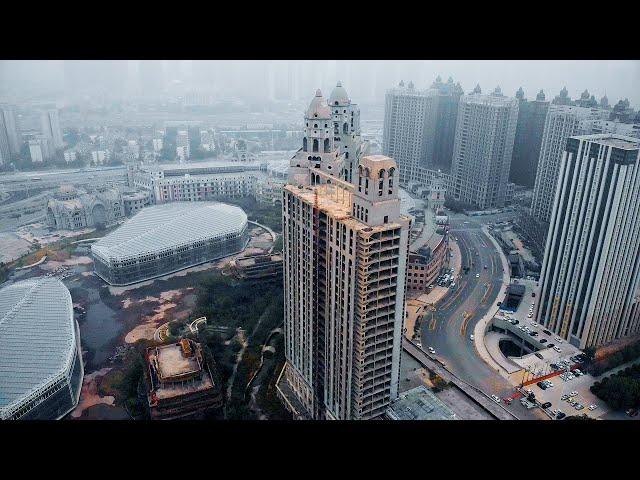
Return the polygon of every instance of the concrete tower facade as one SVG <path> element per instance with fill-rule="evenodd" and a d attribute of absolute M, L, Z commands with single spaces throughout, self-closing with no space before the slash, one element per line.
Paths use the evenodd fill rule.
<path fill-rule="evenodd" d="M 602 345 L 619 338 L 640 333 L 640 209 L 640 139 L 618 135 L 602 134 L 569 137 L 560 162 L 559 173 L 541 275 L 541 291 L 536 313 L 537 321 L 579 348 Z"/>
<path fill-rule="evenodd" d="M 383 153 L 397 161 L 400 171 L 401 182 L 408 182 L 417 177 L 416 173 L 419 168 L 431 169 L 435 167 L 434 160 L 436 130 L 438 107 L 438 89 L 417 90 L 411 81 L 407 86 L 401 81 L 397 88 L 389 90 L 385 96 L 385 114 L 383 132 Z"/>
<path fill-rule="evenodd" d="M 568 137 L 590 133 L 589 120 L 601 118 L 606 118 L 607 111 L 560 104 L 551 104 L 548 109 L 543 132 L 535 181 L 531 211 L 531 215 L 539 221 L 547 223 L 550 221 L 558 176 L 560 162 Z"/>
<path fill-rule="evenodd" d="M 18 133 L 14 111 L 11 105 L 0 105 L 0 124 L 3 124 L 4 130 L 6 133 L 6 137 L 8 142 L 10 153 L 14 155 L 19 154 L 21 146 Z"/>
<path fill-rule="evenodd" d="M 42 134 L 51 140 L 54 149 L 58 149 L 64 146 L 60 124 L 58 110 L 52 109 L 41 112 L 41 124 Z"/>
<path fill-rule="evenodd" d="M 529 187 L 534 187 L 542 140 L 549 102 L 545 101 L 545 96 L 542 90 L 538 93 L 535 101 L 527 101 L 524 97 L 524 93 L 520 87 L 517 96 L 519 104 L 517 124 L 509 178 L 511 182 Z"/>
<path fill-rule="evenodd" d="M 497 87 L 490 95 L 482 95 L 478 85 L 472 94 L 462 96 L 459 105 L 452 165 L 452 174 L 455 182 L 454 193 L 458 199 L 482 209 L 502 207 L 505 201 L 518 114 L 518 103 L 516 99 L 505 97 Z"/>
<path fill-rule="evenodd" d="M 305 116 L 306 131 L 303 147 L 291 161 L 289 184 L 283 188 L 283 221 L 286 363 L 278 382 L 278 392 L 285 405 L 298 418 L 325 419 L 368 419 L 378 417 L 398 395 L 402 329 L 404 317 L 406 268 L 410 225 L 410 218 L 400 214 L 397 162 L 385 156 L 363 156 L 355 169 L 354 184 L 343 180 L 338 173 L 344 159 L 333 142 L 332 114 L 318 91 Z"/>

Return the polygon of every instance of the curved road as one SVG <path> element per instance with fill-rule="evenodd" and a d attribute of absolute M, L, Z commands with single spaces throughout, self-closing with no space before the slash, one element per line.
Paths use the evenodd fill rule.
<path fill-rule="evenodd" d="M 421 329 L 421 344 L 425 350 L 432 346 L 436 352 L 435 356 L 445 362 L 447 369 L 488 395 L 495 394 L 502 398 L 514 392 L 513 386 L 482 360 L 469 337 L 473 332 L 476 323 L 486 314 L 490 307 L 495 308 L 496 302 L 503 300 L 505 292 L 501 292 L 502 286 L 502 266 L 499 254 L 488 237 L 482 231 L 480 221 L 471 217 L 459 216 L 451 216 L 450 236 L 457 239 L 460 248 L 463 268 L 454 288 L 439 302 L 435 312 L 427 312 L 422 320 Z M 517 401 L 507 408 L 521 418 L 536 419 L 547 418 L 537 409 L 527 411 Z M 464 273 L 464 266 L 469 266 L 469 273 Z"/>

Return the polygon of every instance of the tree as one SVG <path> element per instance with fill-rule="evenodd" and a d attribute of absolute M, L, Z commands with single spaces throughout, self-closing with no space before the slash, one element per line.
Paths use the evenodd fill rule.
<path fill-rule="evenodd" d="M 585 356 L 588 363 L 590 363 L 594 361 L 595 360 L 596 348 L 592 346 L 591 346 L 584 348 L 583 352 Z"/>

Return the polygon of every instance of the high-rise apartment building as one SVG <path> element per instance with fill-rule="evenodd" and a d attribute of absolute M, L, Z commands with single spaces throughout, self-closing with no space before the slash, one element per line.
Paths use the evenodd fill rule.
<path fill-rule="evenodd" d="M 54 149 L 58 149 L 64 146 L 60 124 L 58 110 L 54 109 L 49 109 L 41 113 L 41 128 L 42 134 L 51 140 Z"/>
<path fill-rule="evenodd" d="M 50 159 L 50 146 L 51 142 L 49 138 L 48 138 L 43 135 L 38 135 L 28 141 L 30 156 L 32 163 L 41 163 L 46 160 Z"/>
<path fill-rule="evenodd" d="M 400 180 L 404 183 L 413 179 L 418 168 L 434 169 L 434 158 L 437 117 L 438 90 L 434 89 L 424 90 L 417 90 L 411 81 L 407 86 L 401 81 L 398 87 L 387 91 L 385 98 L 385 115 L 383 131 L 383 153 L 397 161 L 400 172 Z"/>
<path fill-rule="evenodd" d="M 399 186 L 396 162 L 387 156 L 376 155 L 360 157 L 352 183 L 341 178 L 345 156 L 339 152 L 334 137 L 331 109 L 318 90 L 305 115 L 305 134 L 302 147 L 291 160 L 288 182 L 283 188 L 283 237 L 285 308 L 285 367 L 278 381 L 278 391 L 285 404 L 297 418 L 330 419 L 370 419 L 382 415 L 392 400 L 398 397 L 402 330 L 404 316 L 406 271 L 410 218 L 400 214 Z"/>
<path fill-rule="evenodd" d="M 549 103 L 545 100 L 545 96 L 542 90 L 537 94 L 535 101 L 527 101 L 524 97 L 524 93 L 520 87 L 516 95 L 519 104 L 518 117 L 509 180 L 516 184 L 533 188 L 535 181 L 540 150 Z"/>
<path fill-rule="evenodd" d="M 0 111 L 0 166 L 7 164 L 10 160 L 11 156 L 11 151 L 5 125 L 4 119 Z"/>
<path fill-rule="evenodd" d="M 570 137 L 561 158 L 541 276 L 541 292 L 536 314 L 538 322 L 579 348 L 602 345 L 621 337 L 640 333 L 640 209 L 640 139 L 618 135 L 601 134 Z"/>
<path fill-rule="evenodd" d="M 560 160 L 568 138 L 572 136 L 591 133 L 591 120 L 605 119 L 608 115 L 607 111 L 595 108 L 587 108 L 568 105 L 553 104 L 549 106 L 544 127 L 535 181 L 531 211 L 531 215 L 538 221 L 548 223 L 551 217 L 551 213 L 558 175 Z"/>
<path fill-rule="evenodd" d="M 437 90 L 437 104 L 433 158 L 431 164 L 431 168 L 440 170 L 446 172 L 450 172 L 453 154 L 453 150 L 460 97 L 464 94 L 460 83 L 453 84 L 453 80 L 450 76 L 446 83 L 442 82 L 440 77 L 438 76 L 430 88 Z"/>
<path fill-rule="evenodd" d="M 11 154 L 15 155 L 19 153 L 21 148 L 15 116 L 13 108 L 9 105 L 3 104 L 5 105 L 0 105 L 0 130 L 4 129 Z"/>
<path fill-rule="evenodd" d="M 184 162 L 190 158 L 190 142 L 189 137 L 188 130 L 178 130 L 176 138 L 176 154 L 180 162 Z"/>
<path fill-rule="evenodd" d="M 502 207 L 505 202 L 518 114 L 518 103 L 516 99 L 505 97 L 497 87 L 490 95 L 483 95 L 477 86 L 472 94 L 462 96 L 459 104 L 452 167 L 452 174 L 454 178 L 454 195 L 460 200 L 482 209 Z"/>

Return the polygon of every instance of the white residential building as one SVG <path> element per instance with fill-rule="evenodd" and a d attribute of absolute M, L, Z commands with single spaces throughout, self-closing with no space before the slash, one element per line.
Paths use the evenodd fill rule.
<path fill-rule="evenodd" d="M 568 138 L 575 135 L 580 135 L 593 133 L 591 128 L 595 121 L 605 119 L 608 115 L 607 111 L 596 108 L 589 108 L 567 105 L 559 105 L 551 104 L 548 110 L 545 122 L 535 182 L 531 211 L 531 215 L 538 220 L 546 223 L 550 221 L 560 162 Z"/>
<path fill-rule="evenodd" d="M 181 130 L 177 132 L 176 143 L 176 153 L 178 158 L 180 162 L 184 162 L 190 158 L 190 146 L 188 132 L 187 130 Z"/>
<path fill-rule="evenodd" d="M 609 134 L 570 137 L 559 163 L 558 177 L 540 281 L 541 288 L 536 313 L 537 321 L 556 334 L 578 347 L 599 346 L 619 338 L 640 333 L 640 224 L 640 141 L 635 138 Z"/>
<path fill-rule="evenodd" d="M 397 161 L 400 171 L 400 178 L 402 182 L 407 182 L 415 178 L 417 168 L 432 168 L 434 152 L 438 93 L 437 89 L 417 90 L 411 81 L 407 86 L 401 81 L 397 88 L 389 90 L 385 96 L 385 115 L 383 133 L 383 153 Z"/>
<path fill-rule="evenodd" d="M 515 136 L 518 112 L 518 100 L 503 96 L 498 86 L 490 95 L 483 95 L 477 86 L 472 94 L 462 96 L 459 103 L 452 166 L 452 173 L 454 184 L 454 196 L 481 209 L 488 209 L 505 206 L 508 179 Z"/>

